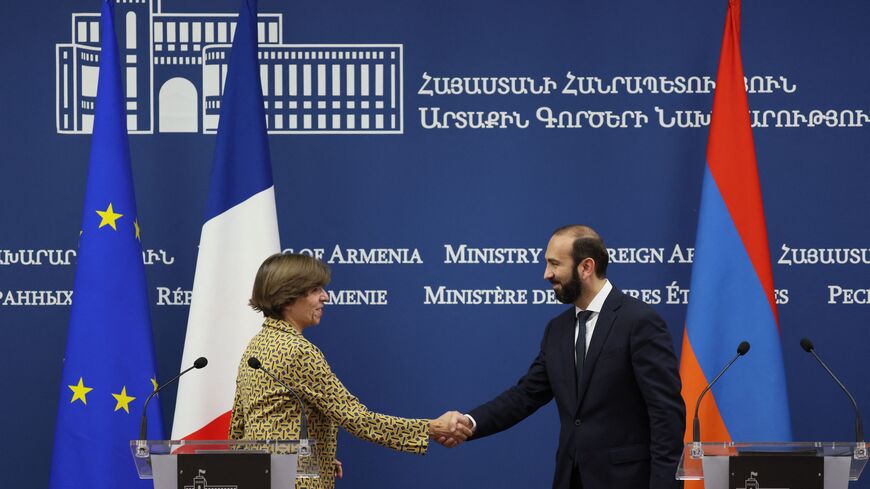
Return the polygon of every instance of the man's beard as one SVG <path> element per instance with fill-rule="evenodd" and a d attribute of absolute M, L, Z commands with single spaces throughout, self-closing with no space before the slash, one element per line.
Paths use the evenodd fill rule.
<path fill-rule="evenodd" d="M 553 289 L 557 299 L 564 304 L 574 303 L 581 294 L 582 290 L 582 286 L 576 266 L 572 270 L 571 280 L 566 283 L 560 285 L 562 285 L 561 291 Z"/>

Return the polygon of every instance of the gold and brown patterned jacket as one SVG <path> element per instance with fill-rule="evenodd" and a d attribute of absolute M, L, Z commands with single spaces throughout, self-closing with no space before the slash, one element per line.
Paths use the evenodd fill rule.
<path fill-rule="evenodd" d="M 321 351 L 298 332 L 286 321 L 267 318 L 262 328 L 249 343 L 239 365 L 229 439 L 298 439 L 300 427 L 300 409 L 295 399 L 267 375 L 249 368 L 247 361 L 252 356 L 257 357 L 265 367 L 289 386 L 302 398 L 308 411 L 309 437 L 315 440 L 321 478 L 297 479 L 296 489 L 332 489 L 334 485 L 334 462 L 336 453 L 337 427 L 341 426 L 355 436 L 396 450 L 424 455 L 428 447 L 428 420 L 400 418 L 372 412 L 345 388 L 330 368 Z"/>

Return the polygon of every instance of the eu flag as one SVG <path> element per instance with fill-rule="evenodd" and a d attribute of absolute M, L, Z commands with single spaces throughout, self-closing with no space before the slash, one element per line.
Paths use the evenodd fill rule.
<path fill-rule="evenodd" d="M 60 389 L 58 414 L 49 489 L 88 488 L 151 487 L 151 481 L 139 481 L 130 453 L 129 440 L 137 437 L 142 404 L 156 386 L 156 375 L 138 217 L 135 202 L 118 54 L 111 1 L 103 0 L 101 13 L 99 73 L 92 142 L 65 359 Z M 149 414 L 149 438 L 162 438 L 159 405 L 152 405 Z"/>

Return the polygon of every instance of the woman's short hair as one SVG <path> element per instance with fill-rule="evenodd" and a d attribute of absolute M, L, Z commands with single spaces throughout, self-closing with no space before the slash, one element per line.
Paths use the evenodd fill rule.
<path fill-rule="evenodd" d="M 297 299 L 309 293 L 313 289 L 327 285 L 331 279 L 329 267 L 319 260 L 307 255 L 291 253 L 278 253 L 269 257 L 262 263 L 257 272 L 249 305 L 256 310 L 262 312 L 265 316 L 281 320 L 284 307 Z"/>

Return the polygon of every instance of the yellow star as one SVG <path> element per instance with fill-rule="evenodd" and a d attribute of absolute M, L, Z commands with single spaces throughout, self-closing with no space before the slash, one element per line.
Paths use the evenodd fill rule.
<path fill-rule="evenodd" d="M 120 394 L 116 394 L 112 393 L 112 396 L 116 399 L 117 403 L 114 411 L 117 411 L 123 408 L 129 415 L 129 403 L 137 398 L 128 396 L 126 392 L 126 388 L 124 385 Z"/>
<path fill-rule="evenodd" d="M 77 385 L 68 385 L 69 388 L 74 394 L 70 402 L 72 403 L 77 400 L 81 400 L 86 406 L 86 394 L 94 389 L 93 388 L 85 387 L 83 383 L 83 379 L 81 376 Z"/>
<path fill-rule="evenodd" d="M 98 228 L 102 228 L 103 226 L 108 225 L 112 227 L 117 232 L 116 222 L 115 221 L 123 216 L 123 214 L 116 214 L 113 210 L 112 204 L 109 202 L 108 208 L 104 211 L 97 210 L 96 213 L 101 216 L 102 220 Z"/>
<path fill-rule="evenodd" d="M 135 221 L 134 219 L 135 235 L 136 239 L 139 240 L 140 240 L 140 226 L 138 222 L 138 219 L 136 219 Z"/>
<path fill-rule="evenodd" d="M 153 390 L 156 391 L 157 391 L 158 387 L 158 384 L 155 378 L 151 378 L 150 380 L 153 386 Z"/>

